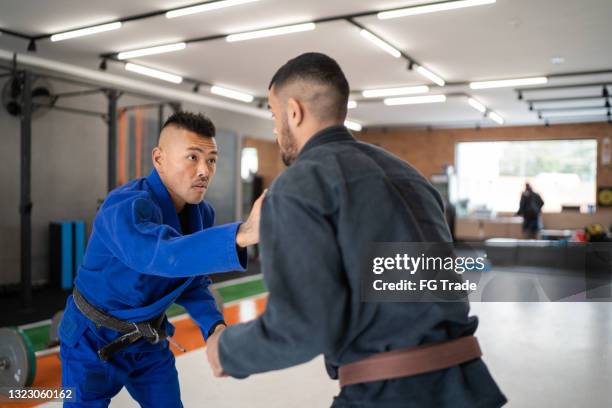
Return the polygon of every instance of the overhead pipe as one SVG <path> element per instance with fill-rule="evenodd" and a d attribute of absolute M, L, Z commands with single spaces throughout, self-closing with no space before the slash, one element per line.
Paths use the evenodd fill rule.
<path fill-rule="evenodd" d="M 158 97 L 164 100 L 172 99 L 209 107 L 217 108 L 260 118 L 271 119 L 271 114 L 266 110 L 227 101 L 220 100 L 203 95 L 154 84 L 114 74 L 99 71 L 32 55 L 17 53 L 0 48 L 0 59 L 12 62 L 14 60 L 18 63 L 29 67 L 52 71 L 94 82 L 98 85 L 110 86 L 127 92 L 132 91 Z"/>

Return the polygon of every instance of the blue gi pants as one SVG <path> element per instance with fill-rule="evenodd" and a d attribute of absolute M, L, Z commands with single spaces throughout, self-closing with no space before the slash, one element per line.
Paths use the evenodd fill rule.
<path fill-rule="evenodd" d="M 177 371 L 175 367 L 175 359 L 165 339 L 163 345 L 155 349 L 133 347 L 117 353 L 108 361 L 101 361 L 96 352 L 108 342 L 90 327 L 83 328 L 83 316 L 73 308 L 69 308 L 65 313 L 60 331 L 60 350 L 62 370 L 62 387 L 75 389 L 75 402 L 65 402 L 63 407 L 107 407 L 111 399 L 125 386 L 132 397 L 143 407 L 160 407 L 167 408 L 182 407 Z"/>

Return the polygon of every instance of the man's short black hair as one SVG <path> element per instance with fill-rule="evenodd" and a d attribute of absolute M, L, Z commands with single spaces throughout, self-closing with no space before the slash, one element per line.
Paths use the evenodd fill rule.
<path fill-rule="evenodd" d="M 280 68 L 274 75 L 269 85 L 269 90 L 274 86 L 277 91 L 285 86 L 297 81 L 303 81 L 330 87 L 333 92 L 333 101 L 327 108 L 332 110 L 327 112 L 337 118 L 344 118 L 346 115 L 347 105 L 350 91 L 348 82 L 340 66 L 333 58 L 321 53 L 309 52 L 300 55 L 290 60 Z"/>
<path fill-rule="evenodd" d="M 162 130 L 168 126 L 172 125 L 180 129 L 184 129 L 195 133 L 204 137 L 215 137 L 215 127 L 211 120 L 206 116 L 200 113 L 196 113 L 184 111 L 179 111 L 174 113 L 167 119 L 162 127 Z"/>

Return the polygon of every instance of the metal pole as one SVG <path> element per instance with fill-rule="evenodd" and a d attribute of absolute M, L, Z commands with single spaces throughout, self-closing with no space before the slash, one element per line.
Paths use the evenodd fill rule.
<path fill-rule="evenodd" d="M 117 146 L 117 103 L 119 96 L 118 90 L 110 89 L 106 93 L 108 100 L 108 119 L 107 117 L 108 125 L 108 154 L 107 158 L 108 166 L 108 176 L 107 180 L 108 184 L 107 188 L 109 192 L 116 187 L 117 179 L 116 158 Z"/>
<path fill-rule="evenodd" d="M 161 133 L 161 130 L 164 123 L 164 105 L 162 104 L 161 103 L 158 107 L 158 133 Z"/>
<path fill-rule="evenodd" d="M 31 194 L 31 144 L 32 122 L 32 101 L 31 97 L 32 79 L 32 73 L 24 70 L 23 75 L 22 100 L 22 111 L 20 127 L 21 132 L 20 159 L 21 170 L 20 174 L 21 178 L 20 189 L 20 224 L 21 228 L 20 241 L 21 263 L 20 267 L 21 277 L 21 283 L 23 307 L 28 310 L 32 305 L 32 275 L 31 267 L 32 245 L 32 236 L 31 213 L 32 209 Z"/>

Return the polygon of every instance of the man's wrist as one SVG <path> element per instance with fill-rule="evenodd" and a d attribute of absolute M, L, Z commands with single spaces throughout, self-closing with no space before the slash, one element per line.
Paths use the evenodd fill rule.
<path fill-rule="evenodd" d="M 216 322 L 210 327 L 210 328 L 207 334 L 207 338 L 209 337 L 216 332 L 218 328 L 224 328 L 228 326 L 224 320 L 220 320 Z"/>
<path fill-rule="evenodd" d="M 239 249 L 246 248 L 248 245 L 244 241 L 244 235 L 248 232 L 249 226 L 245 223 L 241 223 L 238 228 L 236 236 L 236 244 Z"/>

